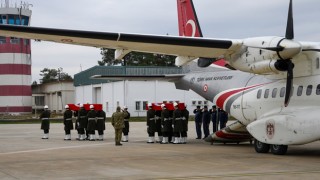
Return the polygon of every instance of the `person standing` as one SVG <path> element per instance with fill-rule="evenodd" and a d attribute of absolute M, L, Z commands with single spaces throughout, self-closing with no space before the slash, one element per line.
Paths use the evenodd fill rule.
<path fill-rule="evenodd" d="M 220 121 L 217 121 L 217 117 L 218 113 L 217 109 L 215 105 L 213 105 L 209 112 L 210 112 L 211 116 L 211 120 L 213 125 L 213 133 L 215 133 L 218 129 L 218 122 Z"/>
<path fill-rule="evenodd" d="M 124 124 L 125 126 L 122 131 L 123 133 L 123 138 L 122 142 L 128 142 L 129 138 L 128 140 L 129 126 L 130 112 L 129 114 L 127 106 L 124 106 L 123 109 L 123 111 L 127 113 L 127 114 L 124 118 Z"/>
<path fill-rule="evenodd" d="M 219 115 L 220 119 L 219 120 L 220 122 L 220 129 L 221 129 L 225 128 L 228 120 L 228 113 L 225 111 L 221 109 L 220 113 L 219 111 L 220 115 L 219 113 L 220 117 Z"/>
<path fill-rule="evenodd" d="M 175 111 L 174 109 L 173 116 L 173 123 L 172 121 L 174 136 L 174 140 L 173 144 L 179 144 L 181 141 L 182 124 L 182 114 L 179 108 L 178 109 L 178 105 L 175 101 L 174 105 Z"/>
<path fill-rule="evenodd" d="M 68 105 L 65 105 L 65 109 L 66 109 L 64 113 L 64 124 L 65 136 L 64 140 L 71 140 L 71 130 L 73 130 L 74 129 L 72 120 L 72 116 L 73 114 L 71 110 L 70 110 Z"/>
<path fill-rule="evenodd" d="M 87 111 L 84 109 L 84 105 L 82 104 L 80 104 L 80 110 L 78 111 L 78 115 L 77 119 L 78 123 L 79 123 L 78 128 L 80 134 L 80 138 L 79 140 L 81 141 L 86 140 L 86 134 L 85 130 L 87 127 L 88 120 L 87 119 Z"/>
<path fill-rule="evenodd" d="M 169 136 L 171 136 L 172 132 L 172 119 L 170 117 L 170 113 L 168 109 L 166 108 L 165 104 L 161 104 L 162 111 L 161 112 L 161 123 L 163 135 L 163 139 L 161 143 L 162 144 L 168 144 L 169 142 Z"/>
<path fill-rule="evenodd" d="M 196 139 L 201 139 L 202 135 L 201 127 L 202 125 L 202 109 L 201 111 L 200 106 L 197 106 L 196 110 L 195 108 L 193 112 L 195 115 L 195 122 L 197 137 Z"/>
<path fill-rule="evenodd" d="M 124 125 L 124 119 L 127 115 L 127 113 L 125 112 L 121 112 L 121 108 L 118 106 L 116 110 L 117 111 L 113 113 L 111 118 L 111 122 L 115 130 L 115 145 L 118 146 L 122 146 L 122 144 L 120 143 L 122 136 L 122 131 L 125 126 Z"/>
<path fill-rule="evenodd" d="M 95 137 L 96 123 L 96 111 L 94 109 L 94 105 L 90 105 L 90 110 L 87 114 L 88 123 L 87 126 L 87 130 L 89 137 L 89 141 L 95 141 Z"/>
<path fill-rule="evenodd" d="M 206 138 L 208 135 L 209 137 L 210 131 L 209 132 L 210 119 L 210 114 L 208 110 L 207 106 L 204 106 L 202 117 L 203 123 L 204 138 Z"/>
<path fill-rule="evenodd" d="M 43 135 L 42 139 L 49 139 L 49 135 L 50 123 L 50 119 L 49 119 L 51 114 L 49 110 L 48 111 L 48 107 L 46 104 L 44 107 L 44 111 L 42 112 L 40 116 L 41 122 L 41 128 L 44 132 L 44 137 Z"/>
<path fill-rule="evenodd" d="M 163 138 L 161 123 L 161 112 L 163 111 L 157 110 L 155 112 L 155 119 L 156 131 L 158 135 L 158 139 L 155 141 L 158 143 L 162 142 Z"/>
<path fill-rule="evenodd" d="M 155 117 L 155 110 L 153 108 L 151 103 L 148 103 L 147 120 L 147 130 L 149 138 L 147 142 L 148 143 L 154 143 L 155 139 L 154 137 L 155 135 L 156 130 Z"/>
<path fill-rule="evenodd" d="M 96 140 L 103 141 L 104 137 L 103 138 L 104 134 L 105 127 L 106 113 L 101 109 L 99 110 L 98 110 L 96 115 L 97 119 L 96 129 L 98 132 L 99 136 L 100 137 Z"/>
<path fill-rule="evenodd" d="M 186 144 L 187 142 L 187 135 L 188 127 L 189 111 L 187 109 L 186 105 L 185 105 L 183 110 L 181 111 L 182 115 L 182 126 L 181 135 L 182 137 L 181 142 L 182 144 Z"/>

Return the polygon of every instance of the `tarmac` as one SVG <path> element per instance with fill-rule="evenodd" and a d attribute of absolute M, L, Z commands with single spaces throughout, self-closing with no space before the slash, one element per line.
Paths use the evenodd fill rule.
<path fill-rule="evenodd" d="M 266 154 L 258 154 L 250 143 L 234 144 L 211 144 L 195 138 L 194 122 L 189 123 L 188 144 L 147 144 L 146 122 L 132 122 L 130 125 L 129 142 L 123 143 L 123 146 L 115 146 L 114 139 L 114 131 L 110 123 L 106 123 L 105 141 L 75 141 L 76 131 L 72 131 L 72 141 L 63 141 L 64 136 L 63 125 L 59 123 L 51 124 L 49 140 L 41 140 L 42 132 L 39 124 L 0 124 L 0 180 L 31 179 L 120 179 L 147 179 L 170 180 L 201 179 L 257 179 L 261 180 L 268 179 L 319 179 L 320 173 L 320 141 L 300 146 L 289 146 L 288 153 L 283 156 L 277 156 L 270 153 Z"/>

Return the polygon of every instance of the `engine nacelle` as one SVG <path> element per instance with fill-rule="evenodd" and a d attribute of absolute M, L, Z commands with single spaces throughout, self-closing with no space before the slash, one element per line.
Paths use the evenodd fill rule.
<path fill-rule="evenodd" d="M 228 61 L 230 65 L 236 69 L 247 72 L 258 74 L 272 74 L 287 70 L 287 62 L 288 60 L 301 52 L 301 44 L 292 40 L 288 40 L 282 37 L 260 37 L 256 38 L 251 38 L 245 39 L 243 43 L 244 47 L 242 49 L 239 53 L 232 56 Z"/>

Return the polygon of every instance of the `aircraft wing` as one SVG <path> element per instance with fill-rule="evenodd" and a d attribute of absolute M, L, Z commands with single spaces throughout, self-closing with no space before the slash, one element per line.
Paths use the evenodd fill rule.
<path fill-rule="evenodd" d="M 121 80 L 138 81 L 156 80 L 163 81 L 169 81 L 173 82 L 178 80 L 184 76 L 184 74 L 169 74 L 165 75 L 147 75 L 149 76 L 138 75 L 132 76 L 134 75 L 95 75 L 90 78 L 97 79 L 116 80 Z"/>
<path fill-rule="evenodd" d="M 22 26 L 10 25 L 0 25 L 0 36 L 14 37 L 21 38 L 40 40 L 62 43 L 106 48 L 123 50 L 124 51 L 131 51 L 148 52 L 160 54 L 164 54 L 187 57 L 202 57 L 213 58 L 234 53 L 237 49 L 241 47 L 242 41 L 238 40 L 216 39 L 189 37 L 168 36 L 150 35 L 104 32 L 85 31 L 60 29 L 46 28 Z"/>

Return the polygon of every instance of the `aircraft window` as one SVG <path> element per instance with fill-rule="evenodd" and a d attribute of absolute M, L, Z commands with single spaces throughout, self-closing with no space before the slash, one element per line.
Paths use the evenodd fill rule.
<path fill-rule="evenodd" d="M 318 57 L 316 60 L 316 68 L 319 69 L 320 64 L 319 59 Z"/>
<path fill-rule="evenodd" d="M 257 99 L 260 99 L 261 98 L 262 90 L 260 88 L 257 93 Z"/>
<path fill-rule="evenodd" d="M 264 98 L 268 98 L 269 94 L 269 89 L 266 89 L 264 94 Z"/>
<path fill-rule="evenodd" d="M 286 89 L 285 87 L 282 87 L 280 91 L 280 97 L 284 97 Z"/>
<path fill-rule="evenodd" d="M 320 84 L 317 85 L 316 94 L 319 95 L 320 95 Z"/>
<path fill-rule="evenodd" d="M 8 16 L 4 15 L 1 17 L 2 20 L 1 24 L 7 24 L 7 17 Z"/>
<path fill-rule="evenodd" d="M 297 90 L 297 96 L 301 96 L 303 91 L 303 86 L 299 86 Z"/>
<path fill-rule="evenodd" d="M 9 24 L 14 25 L 15 23 L 14 24 L 15 20 L 15 19 L 13 15 L 9 15 L 8 18 L 8 20 Z"/>
<path fill-rule="evenodd" d="M 311 85 L 309 85 L 307 86 L 306 95 L 308 95 L 308 96 L 312 94 L 312 90 L 313 86 Z"/>
<path fill-rule="evenodd" d="M 19 38 L 11 37 L 10 39 L 10 43 L 13 44 L 19 44 L 20 43 L 20 39 Z"/>
<path fill-rule="evenodd" d="M 277 92 L 278 89 L 276 88 L 274 88 L 272 92 L 272 98 L 276 98 Z"/>

